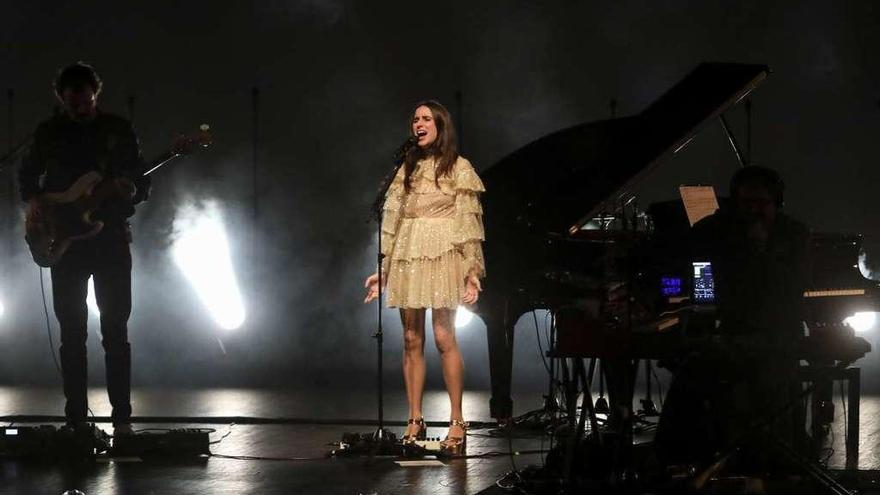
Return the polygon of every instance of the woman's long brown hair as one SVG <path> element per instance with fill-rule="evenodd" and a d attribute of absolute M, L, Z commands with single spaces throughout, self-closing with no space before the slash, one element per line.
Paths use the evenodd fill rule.
<path fill-rule="evenodd" d="M 439 186 L 438 178 L 442 175 L 449 175 L 458 157 L 458 150 L 457 135 L 451 115 L 445 107 L 435 100 L 428 100 L 417 103 L 414 107 L 412 113 L 421 106 L 425 106 L 431 111 L 437 130 L 437 139 L 426 150 L 416 146 L 412 147 L 406 154 L 404 167 L 405 173 L 405 190 L 409 192 L 411 185 L 411 177 L 417 162 L 421 159 L 433 156 L 438 161 L 436 169 L 435 182 Z M 413 123 L 410 122 L 410 130 Z"/>

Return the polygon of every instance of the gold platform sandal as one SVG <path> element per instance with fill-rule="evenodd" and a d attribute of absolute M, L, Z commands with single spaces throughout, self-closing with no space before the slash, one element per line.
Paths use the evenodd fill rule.
<path fill-rule="evenodd" d="M 413 435 L 404 434 L 400 441 L 404 444 L 412 444 L 419 440 L 425 440 L 426 438 L 427 427 L 423 417 L 416 419 L 411 417 L 408 421 L 408 427 L 413 424 L 418 425 L 419 428 L 417 433 Z"/>
<path fill-rule="evenodd" d="M 463 430 L 462 437 L 452 437 L 448 435 L 441 443 L 441 452 L 446 455 L 455 456 L 463 455 L 466 450 L 467 431 L 468 423 L 462 420 L 454 419 L 450 421 L 450 427 L 458 426 Z"/>

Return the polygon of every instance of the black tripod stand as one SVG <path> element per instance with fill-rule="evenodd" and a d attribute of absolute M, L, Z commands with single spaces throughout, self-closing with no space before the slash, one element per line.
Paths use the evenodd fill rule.
<path fill-rule="evenodd" d="M 646 358 L 641 361 L 644 363 L 645 377 L 645 383 L 646 389 L 644 398 L 640 400 L 641 408 L 640 413 L 647 417 L 655 417 L 660 416 L 652 397 L 652 383 L 653 365 L 650 359 Z M 658 382 L 658 389 L 660 385 Z"/>
<path fill-rule="evenodd" d="M 382 235 L 383 211 L 386 194 L 399 169 L 404 163 L 406 154 L 417 142 L 417 138 L 412 136 L 399 147 L 394 156 L 394 166 L 389 174 L 383 180 L 371 209 L 371 219 L 376 221 L 378 237 L 377 258 L 378 293 L 377 300 L 377 328 L 372 337 L 376 339 L 377 351 L 377 396 L 378 402 L 377 421 L 377 428 L 374 432 L 367 434 L 344 434 L 339 449 L 332 451 L 333 455 L 403 455 L 402 447 L 393 433 L 386 430 L 384 422 L 384 381 L 383 376 L 384 370 L 383 361 L 384 335 L 382 321 L 382 297 L 384 289 Z"/>
<path fill-rule="evenodd" d="M 819 485 L 827 493 L 835 495 L 849 495 L 853 493 L 828 474 L 827 470 L 811 459 L 805 457 L 770 429 L 787 414 L 791 413 L 800 401 L 817 390 L 817 382 L 806 387 L 780 407 L 753 421 L 745 433 L 733 441 L 727 449 L 717 454 L 713 462 L 696 473 L 687 480 L 686 487 L 691 491 L 702 492 L 710 480 L 726 467 L 729 462 L 753 442 L 762 437 L 768 437 L 771 441 L 770 446 L 782 457 Z M 842 362 L 834 367 L 841 370 L 847 367 L 848 363 Z"/>

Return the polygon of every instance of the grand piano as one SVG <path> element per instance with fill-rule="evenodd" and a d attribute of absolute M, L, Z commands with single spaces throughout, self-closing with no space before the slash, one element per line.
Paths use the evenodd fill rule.
<path fill-rule="evenodd" d="M 652 169 L 669 160 L 702 129 L 719 119 L 729 132 L 723 113 L 738 103 L 769 76 L 768 66 L 721 63 L 703 63 L 637 115 L 582 124 L 547 135 L 513 152 L 481 174 L 487 190 L 483 198 L 486 241 L 484 248 L 490 275 L 477 311 L 487 326 L 492 394 L 490 406 L 491 416 L 500 420 L 512 417 L 511 382 L 515 324 L 522 314 L 537 309 L 555 310 L 582 301 L 602 298 L 609 287 L 602 282 L 609 258 L 608 249 L 651 249 L 655 259 L 675 250 L 674 240 L 690 226 L 685 220 L 678 222 L 654 217 L 635 208 L 633 189 Z M 815 265 L 813 287 L 804 295 L 817 309 L 811 313 L 817 322 L 839 323 L 851 311 L 875 307 L 878 284 L 864 278 L 857 268 L 861 236 L 827 234 L 814 236 Z M 669 204 L 646 209 L 655 214 L 670 210 Z M 727 137 L 742 162 L 742 154 L 730 132 Z M 609 235 L 605 227 L 613 225 L 623 230 Z"/>

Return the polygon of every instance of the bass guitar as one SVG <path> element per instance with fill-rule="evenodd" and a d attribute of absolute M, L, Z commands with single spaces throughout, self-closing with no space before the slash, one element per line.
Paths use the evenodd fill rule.
<path fill-rule="evenodd" d="M 152 174 L 161 167 L 175 159 L 192 153 L 197 150 L 209 147 L 212 143 L 210 127 L 203 123 L 195 133 L 187 136 L 182 135 L 175 139 L 170 150 L 149 163 L 145 168 L 121 177 L 104 177 L 99 171 L 91 171 L 81 176 L 66 191 L 43 193 L 37 197 L 39 214 L 27 219 L 25 238 L 34 261 L 41 267 L 50 267 L 58 263 L 72 243 L 96 236 L 104 227 L 104 221 L 93 218 L 93 214 L 107 199 L 131 198 L 130 182 L 133 178 Z"/>

